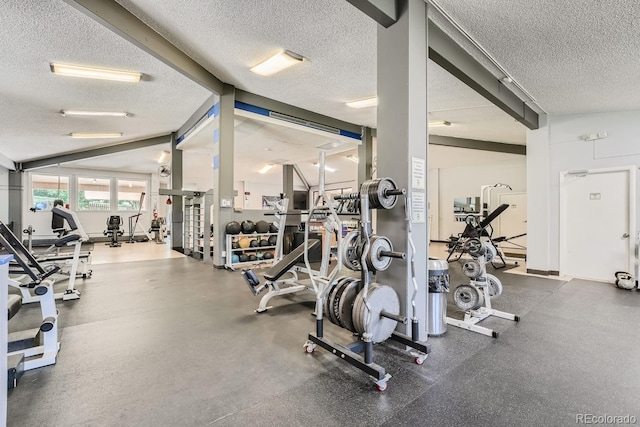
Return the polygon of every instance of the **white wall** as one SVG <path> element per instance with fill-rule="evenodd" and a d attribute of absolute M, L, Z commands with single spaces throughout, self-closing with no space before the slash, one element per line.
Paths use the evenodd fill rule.
<path fill-rule="evenodd" d="M 8 184 L 8 176 L 9 170 L 1 166 L 0 167 L 0 219 L 4 222 L 8 222 L 8 203 L 9 199 Z"/>
<path fill-rule="evenodd" d="M 65 168 L 51 167 L 25 173 L 22 215 L 24 228 L 31 224 L 35 230 L 33 237 L 35 239 L 51 238 L 55 236 L 51 230 L 51 223 L 52 215 L 50 211 L 42 211 L 32 212 L 28 209 L 32 206 L 31 173 L 42 174 L 62 175 L 70 177 L 70 209 L 76 210 L 77 202 L 77 185 L 75 177 L 80 176 L 87 177 L 110 178 L 145 180 L 149 182 L 148 195 L 146 202 L 146 209 L 142 211 L 140 221 L 144 229 L 148 229 L 150 225 L 152 212 L 156 200 L 160 206 L 157 196 L 158 190 L 150 187 L 152 183 L 158 182 L 157 178 L 152 180 L 152 174 L 125 173 L 125 172 L 72 168 Z M 78 218 L 82 226 L 90 237 L 104 237 L 103 232 L 106 228 L 106 223 L 110 215 L 120 215 L 123 219 L 125 234 L 128 234 L 128 217 L 137 213 L 132 211 L 117 211 L 101 211 L 95 212 L 77 211 Z M 114 194 L 114 189 L 112 185 L 112 199 Z"/>
<path fill-rule="evenodd" d="M 450 235 L 456 235 L 464 230 L 464 223 L 455 221 L 453 213 L 453 199 L 461 197 L 480 197 L 481 185 L 493 185 L 497 183 L 502 183 L 510 185 L 514 192 L 527 192 L 526 172 L 527 168 L 526 156 L 460 148 L 430 145 L 428 157 L 429 163 L 429 216 L 433 215 L 430 240 L 447 240 Z M 502 190 L 495 189 L 492 193 L 491 207 L 495 208 L 498 204 L 498 196 Z M 497 221 L 493 225 L 495 229 L 494 235 L 501 235 Z"/>
<path fill-rule="evenodd" d="M 640 123 L 638 119 L 640 111 L 628 111 L 626 112 L 611 112 L 580 115 L 562 115 L 548 117 L 547 124 L 536 131 L 527 131 L 529 183 L 534 183 L 535 191 L 530 191 L 528 231 L 529 242 L 528 261 L 528 268 L 542 270 L 559 271 L 559 176 L 562 171 L 606 168 L 620 166 L 640 166 Z M 606 131 L 609 137 L 596 141 L 585 141 L 579 138 L 583 134 Z M 601 223 L 593 226 L 606 226 Z M 532 237 L 538 241 L 532 242 Z"/>
<path fill-rule="evenodd" d="M 183 183 L 182 190 L 196 190 L 205 192 L 213 188 L 213 156 L 212 154 L 195 151 L 184 150 L 182 154 Z"/>

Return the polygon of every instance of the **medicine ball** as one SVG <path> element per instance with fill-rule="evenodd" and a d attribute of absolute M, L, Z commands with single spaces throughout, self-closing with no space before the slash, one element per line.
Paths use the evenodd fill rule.
<path fill-rule="evenodd" d="M 248 255 L 243 253 L 239 255 L 239 261 L 242 262 L 247 262 L 249 260 L 249 256 Z"/>
<path fill-rule="evenodd" d="M 271 246 L 276 246 L 277 242 L 277 236 L 270 236 L 268 239 L 268 244 Z"/>
<path fill-rule="evenodd" d="M 237 254 L 233 254 L 231 258 L 231 262 L 234 263 L 238 263 L 240 260 L 238 255 Z"/>
<path fill-rule="evenodd" d="M 250 242 L 250 247 L 258 247 L 259 245 L 258 240 L 254 239 L 253 238 Z"/>
<path fill-rule="evenodd" d="M 273 222 L 269 224 L 269 232 L 272 233 L 277 233 L 278 231 L 278 226 Z"/>
<path fill-rule="evenodd" d="M 242 233 L 247 234 L 251 234 L 255 232 L 255 225 L 253 221 L 249 220 L 245 220 L 241 223 L 241 227 Z"/>
<path fill-rule="evenodd" d="M 262 260 L 263 258 L 264 253 L 262 252 L 258 252 L 256 255 L 258 260 Z"/>
<path fill-rule="evenodd" d="M 268 233 L 269 231 L 269 225 L 266 221 L 262 220 L 259 220 L 255 225 L 255 231 L 258 233 Z"/>
<path fill-rule="evenodd" d="M 271 252 L 265 252 L 263 255 L 263 259 L 268 260 L 272 259 L 273 257 Z"/>
<path fill-rule="evenodd" d="M 257 260 L 257 256 L 253 254 L 252 254 L 248 256 L 248 261 L 255 261 Z"/>
<path fill-rule="evenodd" d="M 259 245 L 260 247 L 269 246 L 270 244 L 268 240 L 264 239 L 259 241 Z"/>
<path fill-rule="evenodd" d="M 238 244 L 240 248 L 245 249 L 250 247 L 250 241 L 247 237 L 243 237 L 239 239 Z"/>
<path fill-rule="evenodd" d="M 226 224 L 225 230 L 226 234 L 228 234 L 235 235 L 240 233 L 241 231 L 241 225 L 236 221 L 232 221 Z"/>
<path fill-rule="evenodd" d="M 231 245 L 232 249 L 239 249 L 239 245 L 238 242 L 235 241 L 231 243 L 233 244 Z"/>

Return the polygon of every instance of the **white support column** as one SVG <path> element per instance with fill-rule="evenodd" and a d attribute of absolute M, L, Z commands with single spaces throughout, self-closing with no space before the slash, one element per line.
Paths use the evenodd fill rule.
<path fill-rule="evenodd" d="M 419 289 L 416 299 L 417 314 L 420 324 L 420 340 L 427 340 L 427 271 L 428 247 L 426 178 L 427 174 L 427 60 L 428 56 L 427 35 L 427 6 L 424 0 L 400 0 L 398 4 L 398 21 L 388 28 L 378 27 L 377 42 L 377 95 L 379 99 L 377 126 L 377 176 L 393 178 L 398 186 L 407 189 L 407 195 L 413 202 L 412 238 L 416 247 L 415 260 L 415 274 Z M 399 203 L 393 210 L 377 210 L 377 233 L 391 238 L 395 250 L 410 253 L 403 203 Z M 412 317 L 411 299 L 413 292 L 411 265 L 408 261 L 394 260 L 389 270 L 379 274 L 378 281 L 393 286 L 400 296 L 402 314 Z M 422 164 L 421 182 L 416 183 L 414 166 Z M 398 331 L 410 334 L 409 327 L 399 324 Z"/>

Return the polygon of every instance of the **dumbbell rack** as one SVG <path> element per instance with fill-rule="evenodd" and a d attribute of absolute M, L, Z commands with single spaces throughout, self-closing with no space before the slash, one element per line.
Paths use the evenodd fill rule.
<path fill-rule="evenodd" d="M 371 208 L 391 209 L 395 206 L 396 196 L 405 196 L 406 190 L 396 188 L 392 180 L 386 178 L 364 182 L 359 192 L 334 197 L 335 200 L 360 200 L 360 212 L 359 231 L 362 244 L 359 249 L 361 278 L 357 282 L 356 297 L 350 313 L 363 311 L 364 316 L 354 315 L 351 329 L 338 321 L 343 326 L 360 336 L 359 340 L 345 346 L 334 343 L 323 336 L 323 315 L 324 299 L 329 297 L 330 292 L 325 289 L 319 292 L 316 305 L 316 332 L 309 334 L 303 349 L 308 353 L 312 353 L 317 345 L 321 347 L 369 375 L 373 380 L 377 389 L 382 392 L 388 388 L 388 381 L 391 377 L 384 368 L 373 361 L 373 348 L 375 332 L 371 326 L 372 320 L 378 325 L 391 321 L 391 334 L 386 333 L 380 342 L 390 339 L 417 350 L 414 361 L 418 364 L 423 364 L 430 350 L 426 343 L 419 341 L 419 325 L 415 313 L 411 320 L 412 324 L 412 336 L 405 335 L 394 330 L 397 322 L 407 324 L 408 318 L 385 310 L 389 305 L 381 308 L 373 306 L 381 302 L 366 301 L 373 295 L 375 286 L 393 291 L 390 296 L 398 295 L 388 286 L 371 283 L 373 273 L 368 266 L 375 268 L 376 263 L 371 259 L 395 258 L 406 259 L 406 254 L 393 251 L 390 246 L 372 255 L 372 239 L 385 237 L 372 235 Z M 336 286 L 336 292 L 346 293 L 347 281 L 339 280 L 336 285 L 329 282 L 328 286 Z M 338 252 L 339 262 L 350 262 L 345 260 L 346 252 L 341 246 L 343 242 L 339 239 Z M 357 333 L 354 329 L 365 330 L 361 333 Z M 393 184 L 385 187 L 384 182 Z M 331 314 L 327 309 L 327 315 L 331 318 Z M 413 267 L 413 253 L 411 259 Z M 378 319 L 373 318 L 377 315 Z"/>

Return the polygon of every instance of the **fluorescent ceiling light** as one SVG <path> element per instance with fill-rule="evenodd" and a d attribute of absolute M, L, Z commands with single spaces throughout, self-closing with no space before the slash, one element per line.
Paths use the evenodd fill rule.
<path fill-rule="evenodd" d="M 330 172 L 335 172 L 336 170 L 336 169 L 329 167 L 325 165 L 325 171 Z M 312 164 L 316 167 L 319 167 L 319 164 L 316 162 Z"/>
<path fill-rule="evenodd" d="M 74 132 L 69 135 L 73 138 L 83 138 L 87 139 L 94 138 L 117 138 L 122 137 L 122 133 L 96 133 L 78 132 Z"/>
<path fill-rule="evenodd" d="M 96 116 L 119 117 L 128 117 L 131 115 L 126 112 L 113 112 L 91 111 L 67 110 L 62 110 L 61 112 L 62 116 Z"/>
<path fill-rule="evenodd" d="M 65 64 L 50 63 L 51 71 L 55 74 L 78 77 L 127 82 L 139 82 L 141 78 L 142 74 L 138 72 L 132 72 L 97 68 L 80 66 Z"/>
<path fill-rule="evenodd" d="M 286 50 L 282 51 L 250 69 L 254 73 L 263 76 L 270 76 L 291 66 L 300 63 L 304 61 L 304 57 L 290 51 Z"/>
<path fill-rule="evenodd" d="M 274 165 L 275 164 L 266 164 L 259 172 L 260 174 L 264 174 L 270 170 Z"/>
<path fill-rule="evenodd" d="M 446 126 L 450 126 L 451 124 L 450 122 L 441 120 L 442 121 L 429 121 L 428 124 L 429 127 L 435 127 Z"/>
<path fill-rule="evenodd" d="M 357 156 L 351 155 L 347 155 L 346 158 L 351 161 L 357 164 L 359 163 L 359 158 Z"/>
<path fill-rule="evenodd" d="M 164 163 L 165 163 L 169 160 L 170 154 L 168 151 L 162 151 L 161 154 L 158 159 L 157 162 L 161 164 Z"/>
<path fill-rule="evenodd" d="M 368 98 L 357 100 L 346 102 L 346 106 L 353 108 L 363 108 L 376 106 L 378 105 L 378 101 L 377 97 L 370 97 L 372 98 Z"/>

